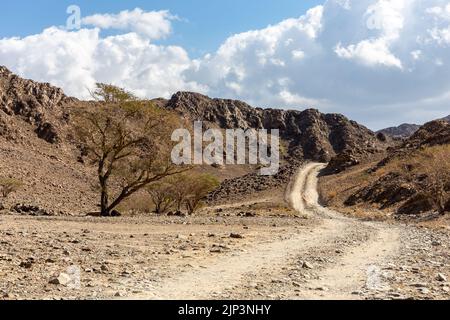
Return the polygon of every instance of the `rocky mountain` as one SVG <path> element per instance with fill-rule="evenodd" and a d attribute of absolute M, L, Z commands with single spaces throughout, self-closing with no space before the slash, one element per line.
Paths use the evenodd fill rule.
<path fill-rule="evenodd" d="M 26 207 L 39 207 L 48 212 L 73 211 L 71 206 L 79 206 L 84 210 L 95 209 L 96 198 L 95 189 L 95 174 L 90 173 L 94 168 L 77 161 L 79 152 L 70 138 L 71 126 L 71 110 L 80 105 L 89 103 L 65 96 L 61 89 L 54 87 L 49 84 L 23 79 L 12 73 L 4 67 L 0 67 L 0 176 L 13 177 L 25 182 L 25 187 L 11 198 L 11 205 L 19 204 Z M 338 114 L 323 114 L 313 108 L 304 111 L 255 108 L 241 101 L 222 99 L 213 99 L 200 94 L 189 92 L 177 92 L 170 100 L 160 99 L 152 100 L 159 106 L 172 110 L 188 121 L 199 120 L 206 122 L 206 126 L 225 129 L 230 128 L 279 129 L 282 141 L 287 150 L 280 172 L 277 176 L 263 178 L 252 172 L 236 178 L 232 176 L 226 180 L 215 194 L 215 198 L 225 195 L 249 192 L 255 192 L 285 185 L 303 160 L 328 161 L 343 154 L 352 154 L 353 163 L 343 162 L 338 165 L 352 165 L 386 148 L 386 141 L 365 127 Z M 80 198 L 85 199 L 82 204 L 78 203 Z M 225 172 L 229 168 L 219 168 Z"/>
<path fill-rule="evenodd" d="M 23 79 L 12 73 L 6 68 L 0 66 L 0 134 L 12 138 L 20 138 L 16 131 L 20 129 L 20 125 L 14 125 L 15 120 L 21 120 L 31 125 L 38 137 L 50 143 L 56 143 L 60 138 L 57 132 L 59 127 L 61 127 L 66 121 L 68 117 L 64 107 L 76 101 L 76 99 L 65 96 L 62 90 L 47 83 L 40 83 L 29 80 Z"/>
<path fill-rule="evenodd" d="M 166 107 L 192 120 L 201 120 L 224 129 L 231 128 L 280 129 L 280 137 L 288 143 L 288 155 L 299 158 L 327 162 L 333 157 L 348 150 L 361 150 L 360 155 L 377 152 L 385 147 L 386 143 L 380 140 L 377 135 L 365 127 L 339 114 L 323 114 L 313 108 L 304 111 L 254 108 L 242 101 L 222 99 L 213 99 L 197 93 L 187 92 L 178 92 L 167 102 Z"/>
<path fill-rule="evenodd" d="M 420 127 L 419 125 L 413 124 L 406 124 L 406 123 L 396 127 L 392 127 L 380 130 L 376 133 L 382 133 L 388 136 L 395 138 L 407 138 L 409 137 L 417 131 Z"/>
<path fill-rule="evenodd" d="M 260 176 L 255 172 L 223 181 L 220 187 L 209 196 L 209 201 L 213 202 L 239 198 L 240 196 L 286 185 L 290 178 L 304 161 L 309 160 L 325 162 L 335 159 L 341 159 L 334 162 L 334 170 L 341 171 L 348 167 L 356 164 L 386 149 L 389 144 L 384 136 L 377 135 L 365 127 L 338 114 L 323 114 L 314 109 L 308 109 L 303 111 L 291 110 L 255 108 L 242 101 L 225 99 L 213 99 L 201 94 L 189 92 L 178 92 L 168 101 L 157 99 L 156 103 L 180 114 L 191 122 L 198 120 L 205 122 L 207 127 L 255 129 L 279 129 L 283 145 L 287 145 L 287 153 L 284 158 L 279 173 L 274 176 Z"/>
<path fill-rule="evenodd" d="M 401 124 L 403 125 L 388 128 L 377 131 L 377 133 L 381 133 L 391 137 L 394 138 L 402 139 L 411 137 L 415 132 L 421 128 L 421 126 L 416 124 Z M 450 115 L 448 116 L 437 120 L 442 120 L 448 122 L 450 122 Z"/>
<path fill-rule="evenodd" d="M 3 206 L 17 209 L 17 213 L 42 214 L 67 214 L 92 210 L 95 206 L 97 195 L 92 187 L 96 183 L 91 168 L 77 162 L 77 150 L 68 137 L 70 124 L 69 111 L 70 107 L 80 102 L 73 98 L 67 97 L 62 90 L 49 84 L 23 79 L 12 73 L 4 67 L 0 67 L 0 178 L 12 178 L 20 181 L 24 184 L 19 191 L 14 193 L 6 200 L 1 199 Z"/>
<path fill-rule="evenodd" d="M 450 123 L 450 115 L 441 119 L 442 120 L 446 121 Z"/>

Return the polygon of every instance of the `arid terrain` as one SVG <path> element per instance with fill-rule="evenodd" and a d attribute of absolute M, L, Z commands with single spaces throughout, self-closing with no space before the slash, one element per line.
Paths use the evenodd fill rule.
<path fill-rule="evenodd" d="M 375 222 L 346 217 L 319 205 L 316 188 L 318 171 L 324 165 L 312 163 L 303 167 L 292 182 L 289 197 L 294 208 L 300 209 L 302 214 L 291 216 L 272 214 L 243 217 L 235 216 L 246 207 L 241 205 L 206 208 L 199 216 L 183 218 L 166 217 L 104 218 L 30 217 L 0 216 L 0 232 L 1 237 L 0 262 L 1 278 L 0 289 L 3 299 L 371 299 L 449 299 L 449 228 L 436 230 L 398 222 Z M 73 287 L 73 277 L 79 272 L 80 282 Z"/>
<path fill-rule="evenodd" d="M 444 120 L 433 121 L 422 126 L 394 128 L 376 133 L 340 114 L 324 114 L 315 109 L 289 110 L 255 108 L 238 100 L 215 99 L 193 92 L 178 92 L 168 100 L 110 102 L 106 100 L 82 101 L 65 96 L 61 89 L 18 77 L 4 67 L 0 67 L 0 268 L 0 299 L 10 300 L 23 299 L 450 299 L 450 198 L 449 158 L 450 124 Z M 132 177 L 150 176 L 149 169 L 133 165 L 147 165 L 148 147 L 156 147 L 147 135 L 138 139 L 137 148 L 114 154 L 113 159 L 133 158 L 128 162 L 110 164 L 110 171 L 100 166 L 109 155 L 89 158 L 89 146 L 76 138 L 77 132 L 84 129 L 76 119 L 80 113 L 97 112 L 112 105 L 117 114 L 127 111 L 120 103 L 138 103 L 142 115 L 155 109 L 157 114 L 170 114 L 180 125 L 202 120 L 205 127 L 223 130 L 236 128 L 249 129 L 271 128 L 280 130 L 281 159 L 279 172 L 272 176 L 260 176 L 256 165 L 200 165 L 191 170 L 214 177 L 214 183 L 199 192 L 197 211 L 187 212 L 189 203 L 176 207 L 174 198 L 165 199 L 172 207 L 157 214 L 156 205 L 149 200 L 155 189 L 174 193 L 177 189 L 192 192 L 200 184 L 198 179 L 172 181 L 170 185 L 144 185 L 113 208 L 103 208 L 101 204 L 136 185 L 126 185 Z M 111 139 L 97 144 L 105 149 L 107 142 L 114 146 L 136 135 L 140 128 L 140 117 L 133 117 L 123 127 L 118 120 L 118 130 L 89 137 L 95 142 L 98 136 Z M 107 185 L 104 180 L 116 172 L 116 180 Z M 95 118 L 97 127 L 104 118 Z M 190 193 L 183 201 L 193 201 Z M 124 131 L 123 139 L 115 140 Z"/>

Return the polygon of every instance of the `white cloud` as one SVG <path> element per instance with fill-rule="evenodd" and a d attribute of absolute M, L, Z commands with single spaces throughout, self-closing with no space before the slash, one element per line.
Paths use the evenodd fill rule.
<path fill-rule="evenodd" d="M 0 61 L 14 71 L 23 76 L 39 81 L 46 81 L 63 88 L 67 94 L 82 98 L 89 98 L 89 89 L 97 82 L 111 83 L 128 89 L 143 97 L 154 97 L 161 96 L 168 97 L 178 90 L 192 90 L 203 91 L 203 86 L 185 81 L 182 74 L 191 64 L 188 54 L 183 48 L 175 46 L 161 46 L 153 44 L 146 38 L 134 33 L 101 38 L 99 29 L 83 29 L 71 32 L 54 27 L 45 30 L 41 34 L 20 38 L 8 38 L 0 40 Z"/>
<path fill-rule="evenodd" d="M 344 113 L 375 128 L 383 126 L 383 122 L 401 121 L 408 116 L 416 115 L 415 122 L 422 122 L 433 118 L 422 119 L 419 115 L 438 117 L 450 112 L 450 100 L 432 99 L 450 91 L 450 57 L 448 53 L 447 30 L 450 26 L 447 18 L 448 0 L 360 0 L 356 1 L 328 0 L 321 6 L 314 8 L 300 18 L 286 20 L 266 28 L 235 35 L 227 39 L 217 52 L 197 61 L 186 73 L 187 78 L 208 86 L 208 93 L 215 96 L 225 96 L 243 99 L 259 106 L 273 106 L 302 107 L 314 105 L 325 111 Z M 438 101 L 430 112 L 417 112 L 423 108 L 430 108 L 430 104 L 423 101 Z M 230 89 L 226 84 L 232 82 L 240 88 L 239 93 Z M 441 7 L 437 14 L 430 14 L 431 7 Z M 430 31 L 437 27 L 439 31 L 433 39 Z M 284 61 L 283 65 L 270 63 L 270 61 Z"/>
<path fill-rule="evenodd" d="M 131 11 L 126 10 L 116 14 L 97 14 L 86 17 L 82 19 L 82 24 L 86 26 L 93 26 L 102 29 L 112 29 L 135 32 L 150 39 L 159 39 L 167 37 L 172 32 L 171 20 L 176 19 L 176 16 L 171 15 L 169 11 L 154 11 L 146 12 L 141 9 L 137 8 Z"/>
<path fill-rule="evenodd" d="M 338 56 L 342 58 L 349 59 L 357 59 L 362 63 L 370 66 L 379 65 L 392 66 L 397 68 L 402 69 L 402 64 L 400 60 L 393 55 L 390 51 L 386 42 L 381 39 L 375 40 L 365 40 L 360 42 L 356 45 L 350 45 L 344 49 L 340 43 L 336 46 L 335 51 Z"/>
<path fill-rule="evenodd" d="M 293 59 L 298 60 L 300 60 L 304 58 L 305 57 L 305 53 L 301 50 L 294 50 L 291 52 L 292 54 Z"/>
<path fill-rule="evenodd" d="M 243 99 L 256 106 L 300 108 L 315 106 L 325 111 L 340 112 L 376 128 L 406 121 L 421 122 L 450 113 L 450 54 L 450 0 L 325 0 L 324 4 L 311 9 L 301 17 L 287 19 L 271 26 L 234 35 L 224 40 L 219 49 L 193 61 L 183 47 L 160 45 L 153 42 L 171 35 L 173 15 L 166 11 L 148 12 L 137 9 L 116 14 L 94 15 L 83 19 L 83 29 L 71 32 L 53 26 L 39 34 L 21 38 L 0 38 L 0 64 L 5 64 L 20 75 L 42 81 L 48 81 L 64 88 L 67 93 L 84 98 L 87 94 L 87 89 L 97 81 L 108 82 L 128 88 L 141 96 L 151 97 L 162 96 L 168 97 L 177 90 L 191 90 L 219 97 Z M 120 29 L 123 34 L 106 37 L 102 36 L 101 29 Z"/>

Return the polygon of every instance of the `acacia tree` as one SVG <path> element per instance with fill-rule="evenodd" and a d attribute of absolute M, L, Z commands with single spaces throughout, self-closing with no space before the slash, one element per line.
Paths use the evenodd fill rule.
<path fill-rule="evenodd" d="M 170 192 L 173 202 L 174 207 L 177 211 L 181 211 L 184 206 L 188 214 L 192 214 L 200 208 L 202 201 L 208 194 L 210 192 L 216 188 L 219 184 L 218 180 L 213 176 L 208 174 L 190 173 L 187 173 L 178 175 L 169 180 L 169 184 L 171 185 Z"/>
<path fill-rule="evenodd" d="M 175 209 L 179 212 L 182 210 L 183 204 L 188 196 L 190 192 L 190 187 L 192 183 L 192 179 L 191 181 L 189 174 L 182 174 L 177 176 L 176 175 L 176 179 L 172 179 L 168 182 L 171 184 L 171 191 L 174 202 Z"/>
<path fill-rule="evenodd" d="M 208 174 L 204 174 L 200 175 L 191 175 L 191 182 L 188 188 L 189 192 L 185 200 L 186 209 L 190 215 L 196 212 L 200 208 L 203 199 L 207 196 L 209 192 L 213 191 L 219 184 L 218 180 L 215 177 Z"/>
<path fill-rule="evenodd" d="M 176 117 L 171 113 L 156 107 L 148 101 L 142 101 L 126 91 L 111 85 L 97 84 L 97 88 L 93 93 L 93 97 L 101 102 L 76 112 L 76 136 L 82 148 L 97 167 L 100 195 L 101 216 L 110 216 L 112 211 L 122 202 L 143 188 L 167 177 L 184 171 L 187 169 L 175 166 L 170 159 L 170 153 L 172 148 L 171 133 L 176 127 Z"/>
<path fill-rule="evenodd" d="M 173 187 L 171 183 L 165 182 L 159 182 L 150 185 L 147 190 L 153 203 L 155 207 L 155 213 L 160 214 L 166 213 L 175 202 L 175 196 L 174 198 Z"/>

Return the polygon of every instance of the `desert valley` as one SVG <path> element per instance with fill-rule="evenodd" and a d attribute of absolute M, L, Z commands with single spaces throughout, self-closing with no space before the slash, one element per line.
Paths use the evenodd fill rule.
<path fill-rule="evenodd" d="M 450 118 L 436 120 L 423 125 L 407 125 L 374 132 L 340 114 L 325 114 L 315 109 L 291 110 L 255 108 L 241 101 L 211 98 L 192 92 L 178 92 L 170 99 L 138 100 L 122 89 L 107 85 L 99 86 L 93 101 L 83 101 L 67 96 L 59 88 L 19 77 L 4 67 L 0 69 L 0 299 L 383 299 L 450 299 Z M 158 157 L 168 152 L 171 128 L 183 127 L 191 131 L 194 121 L 202 121 L 206 129 L 279 129 L 281 154 L 279 172 L 274 175 L 259 175 L 261 165 L 197 165 L 174 168 Z M 148 131 L 142 124 L 143 115 L 156 124 Z M 124 111 L 124 118 L 116 119 Z"/>

